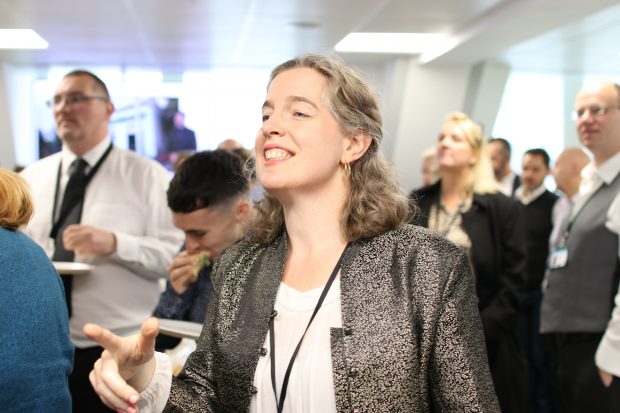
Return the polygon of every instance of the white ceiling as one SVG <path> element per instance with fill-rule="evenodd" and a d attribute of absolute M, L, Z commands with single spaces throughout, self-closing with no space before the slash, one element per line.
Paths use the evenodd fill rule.
<path fill-rule="evenodd" d="M 0 0 L 0 28 L 33 28 L 50 43 L 49 49 L 40 51 L 0 51 L 0 62 L 25 63 L 44 67 L 52 64 L 73 65 L 113 65 L 146 67 L 169 71 L 214 67 L 271 67 L 297 54 L 307 52 L 332 52 L 335 44 L 351 31 L 380 32 L 440 32 L 454 37 L 454 48 L 426 64 L 433 65 L 473 64 L 488 59 L 503 60 L 515 68 L 548 71 L 619 73 L 620 67 L 620 4 L 615 0 L 291 0 Z M 388 55 L 342 56 L 358 62 L 390 59 Z"/>

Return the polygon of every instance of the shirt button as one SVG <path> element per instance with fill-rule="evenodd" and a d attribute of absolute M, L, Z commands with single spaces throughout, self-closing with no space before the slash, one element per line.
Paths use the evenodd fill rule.
<path fill-rule="evenodd" d="M 252 386 L 254 385 L 250 386 L 250 390 L 251 394 L 255 395 L 256 394 L 258 393 L 258 389 L 254 386 Z"/>
<path fill-rule="evenodd" d="M 263 348 L 260 349 L 260 355 L 262 356 L 266 356 L 268 352 L 267 353 L 267 349 L 263 347 Z"/>
<path fill-rule="evenodd" d="M 345 327 L 344 327 L 343 331 L 345 336 L 348 336 L 352 335 L 353 331 L 351 327 L 347 326 Z"/>
<path fill-rule="evenodd" d="M 348 377 L 349 376 L 351 378 L 356 378 L 358 375 L 358 370 L 355 368 L 353 367 L 349 369 Z"/>
<path fill-rule="evenodd" d="M 272 310 L 271 315 L 270 313 L 270 318 L 275 318 L 277 315 L 278 314 L 276 310 Z"/>

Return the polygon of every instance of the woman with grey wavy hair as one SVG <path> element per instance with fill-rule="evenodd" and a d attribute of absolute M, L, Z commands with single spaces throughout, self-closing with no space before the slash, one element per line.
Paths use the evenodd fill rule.
<path fill-rule="evenodd" d="M 198 345 L 179 376 L 171 379 L 168 356 L 153 353 L 152 344 L 158 328 L 157 319 L 147 319 L 139 336 L 120 338 L 93 324 L 85 327 L 86 334 L 106 348 L 91 375 L 91 382 L 106 404 L 125 411 L 242 412 L 453 412 L 457 411 L 494 412 L 498 410 L 489 375 L 473 285 L 466 256 L 452 244 L 423 229 L 406 224 L 410 208 L 379 151 L 382 123 L 375 96 L 359 75 L 336 59 L 308 54 L 282 64 L 273 71 L 262 110 L 263 123 L 256 138 L 256 172 L 267 193 L 248 238 L 228 249 L 218 259 L 212 272 L 214 291 Z"/>

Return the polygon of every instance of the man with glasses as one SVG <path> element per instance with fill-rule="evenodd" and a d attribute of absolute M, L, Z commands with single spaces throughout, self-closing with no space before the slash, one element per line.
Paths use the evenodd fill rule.
<path fill-rule="evenodd" d="M 149 316 L 159 298 L 159 279 L 166 277 L 165 268 L 173 258 L 182 240 L 182 233 L 175 229 L 166 206 L 166 194 L 169 178 L 165 169 L 155 162 L 113 146 L 108 131 L 110 118 L 114 110 L 107 88 L 99 78 L 90 72 L 78 70 L 65 75 L 50 102 L 58 134 L 63 144 L 62 151 L 36 162 L 21 172 L 31 186 L 36 208 L 34 217 L 25 232 L 44 248 L 53 260 L 86 263 L 92 267 L 88 273 L 80 275 L 63 275 L 70 320 L 70 336 L 76 348 L 74 370 L 70 378 L 70 388 L 73 399 L 73 410 L 79 412 L 109 411 L 101 402 L 90 386 L 88 376 L 95 360 L 99 358 L 102 349 L 83 334 L 82 327 L 87 322 L 97 322 L 122 335 L 138 331 L 143 320 Z"/>
<path fill-rule="evenodd" d="M 574 116 L 580 141 L 593 154 L 593 161 L 583 169 L 580 196 L 562 227 L 553 231 L 560 235 L 550 250 L 541 315 L 541 332 L 548 334 L 551 346 L 553 385 L 557 412 L 575 412 L 594 411 L 603 413 L 620 411 L 620 310 L 613 300 L 617 293 L 620 276 L 619 244 L 620 220 L 620 87 L 612 83 L 596 83 L 583 88 L 576 97 Z M 620 297 L 615 302 L 620 305 Z"/>

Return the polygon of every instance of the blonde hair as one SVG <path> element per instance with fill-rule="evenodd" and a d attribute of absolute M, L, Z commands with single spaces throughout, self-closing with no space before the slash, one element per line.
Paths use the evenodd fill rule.
<path fill-rule="evenodd" d="M 465 113 L 459 112 L 452 112 L 447 114 L 444 120 L 444 124 L 452 124 L 458 127 L 461 131 L 477 157 L 476 163 L 469 169 L 466 184 L 466 189 L 470 189 L 475 193 L 482 194 L 495 193 L 501 189 L 494 176 L 490 155 L 488 151 L 486 141 L 483 136 L 482 129 L 479 125 L 468 117 Z"/>
<path fill-rule="evenodd" d="M 33 204 L 28 185 L 25 180 L 15 173 L 0 167 L 0 227 L 8 229 L 13 231 L 28 223 L 33 214 Z"/>
<path fill-rule="evenodd" d="M 288 61 L 274 68 L 271 74 L 269 84 L 281 73 L 295 68 L 310 68 L 322 75 L 327 81 L 325 101 L 330 111 L 346 135 L 362 133 L 367 134 L 371 139 L 370 146 L 362 157 L 350 165 L 349 183 L 341 217 L 341 231 L 345 239 L 349 241 L 376 236 L 407 222 L 410 211 L 409 201 L 401 192 L 394 174 L 379 150 L 379 145 L 382 138 L 382 119 L 374 93 L 358 74 L 337 58 L 311 54 L 307 54 Z M 263 200 L 257 205 L 257 213 L 252 225 L 252 230 L 257 240 L 262 243 L 270 243 L 282 232 L 284 224 L 283 206 L 273 197 L 266 192 Z"/>

